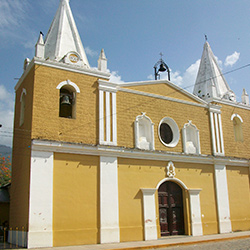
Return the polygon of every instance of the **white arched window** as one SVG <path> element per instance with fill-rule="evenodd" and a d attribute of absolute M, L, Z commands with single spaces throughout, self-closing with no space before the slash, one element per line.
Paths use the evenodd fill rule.
<path fill-rule="evenodd" d="M 24 122 L 25 113 L 26 99 L 26 89 L 23 88 L 22 91 L 20 98 L 20 117 L 19 126 L 21 126 Z"/>
<path fill-rule="evenodd" d="M 243 132 L 242 128 L 243 120 L 238 114 L 233 114 L 231 117 L 231 121 L 233 121 L 234 133 L 235 137 L 235 141 L 238 141 L 243 142 Z"/>
<path fill-rule="evenodd" d="M 189 121 L 189 122 L 185 124 L 182 130 L 183 144 L 183 149 L 184 153 L 189 154 L 200 154 L 200 144 L 199 135 L 199 131 L 195 125 L 191 123 L 193 122 L 191 121 Z"/>
<path fill-rule="evenodd" d="M 154 150 L 154 124 L 149 117 L 147 117 L 145 113 L 142 113 L 142 115 L 136 117 L 135 123 L 135 147 L 141 149 L 150 150 Z"/>
<path fill-rule="evenodd" d="M 62 82 L 56 88 L 60 90 L 59 105 L 59 115 L 60 117 L 69 118 L 76 118 L 76 93 L 80 93 L 80 90 L 78 86 L 74 83 L 69 80 Z"/>

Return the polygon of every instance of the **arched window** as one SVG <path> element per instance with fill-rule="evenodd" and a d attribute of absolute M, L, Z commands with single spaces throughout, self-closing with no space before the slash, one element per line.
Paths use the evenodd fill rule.
<path fill-rule="evenodd" d="M 182 130 L 183 144 L 183 149 L 184 153 L 189 154 L 200 154 L 200 146 L 199 135 L 199 131 L 195 125 L 191 123 L 193 122 L 191 121 L 189 121 L 189 122 L 185 124 Z"/>
<path fill-rule="evenodd" d="M 20 97 L 20 117 L 19 126 L 21 126 L 24 122 L 25 111 L 26 101 L 26 89 L 23 89 Z"/>
<path fill-rule="evenodd" d="M 237 114 L 233 114 L 231 118 L 231 121 L 233 121 L 234 133 L 235 137 L 235 141 L 238 141 L 243 142 L 243 132 L 242 127 L 243 119 Z"/>
<path fill-rule="evenodd" d="M 145 113 L 142 113 L 142 115 L 136 117 L 135 124 L 135 144 L 136 148 L 148 150 L 154 150 L 154 125 L 149 117 L 146 116 Z"/>
<path fill-rule="evenodd" d="M 68 80 L 61 83 L 57 86 L 57 89 L 60 89 L 59 106 L 59 115 L 60 117 L 69 118 L 76 118 L 76 93 L 80 93 L 80 90 L 77 85 L 69 80 Z"/>

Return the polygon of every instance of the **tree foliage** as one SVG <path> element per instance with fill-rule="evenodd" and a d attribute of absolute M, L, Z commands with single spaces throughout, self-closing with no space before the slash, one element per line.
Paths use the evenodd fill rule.
<path fill-rule="evenodd" d="M 11 165 L 10 156 L 6 157 L 4 157 L 0 155 L 0 186 L 2 186 L 11 182 Z"/>

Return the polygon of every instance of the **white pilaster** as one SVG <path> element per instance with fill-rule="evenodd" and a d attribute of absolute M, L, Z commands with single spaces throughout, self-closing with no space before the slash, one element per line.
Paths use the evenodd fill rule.
<path fill-rule="evenodd" d="M 214 121 L 213 114 L 214 113 L 210 112 L 210 122 L 211 130 L 212 140 L 213 150 L 213 154 L 216 154 L 217 150 L 216 149 L 215 134 Z"/>
<path fill-rule="evenodd" d="M 103 81 L 99 80 L 99 143 L 103 145 L 117 145 L 117 126 L 116 95 L 116 85 L 106 81 Z M 104 94 L 105 96 L 105 102 L 104 99 Z M 105 126 L 104 123 L 104 118 L 105 120 Z"/>
<path fill-rule="evenodd" d="M 141 190 L 143 194 L 143 202 L 144 222 L 144 239 L 147 240 L 156 240 L 157 238 L 157 232 L 156 217 L 155 198 L 155 191 L 158 189 L 150 188 L 152 189 L 142 188 Z"/>
<path fill-rule="evenodd" d="M 104 92 L 101 90 L 99 90 L 99 143 L 102 144 L 104 140 Z"/>
<path fill-rule="evenodd" d="M 119 211 L 118 188 L 118 178 L 117 161 L 117 157 L 100 157 L 100 243 L 112 243 L 120 241 L 119 224 Z"/>
<path fill-rule="evenodd" d="M 201 218 L 200 199 L 199 195 L 201 190 L 202 189 L 189 189 L 190 203 L 191 222 L 192 234 L 194 236 L 198 236 L 203 235 L 203 231 Z"/>
<path fill-rule="evenodd" d="M 226 166 L 224 165 L 215 165 L 215 178 L 216 194 L 217 206 L 219 229 L 219 233 L 227 233 L 232 231 L 231 225 L 230 214 L 229 201 L 228 190 L 227 179 L 226 170 Z"/>
<path fill-rule="evenodd" d="M 214 113 L 215 121 L 215 131 L 216 135 L 217 149 L 217 153 L 221 153 L 220 140 L 219 130 L 218 121 L 218 114 L 216 113 Z"/>
<path fill-rule="evenodd" d="M 218 114 L 219 124 L 220 137 L 221 145 L 221 152 L 224 156 L 225 151 L 224 153 L 224 145 L 223 134 L 222 125 L 221 114 Z"/>
<path fill-rule="evenodd" d="M 111 118 L 110 114 L 111 116 L 110 100 L 110 92 L 106 92 L 105 94 L 106 98 L 105 97 L 106 103 L 106 139 L 107 143 L 110 143 L 111 139 Z"/>
<path fill-rule="evenodd" d="M 52 226 L 53 220 L 53 158 L 53 152 L 49 152 L 37 151 L 32 150 L 31 155 L 30 178 L 30 187 L 29 210 L 29 219 L 28 242 L 28 248 L 45 247 L 53 247 L 53 230 Z"/>
<path fill-rule="evenodd" d="M 116 103 L 116 93 L 112 92 L 112 136 L 113 142 L 116 146 L 117 142 L 117 118 Z"/>
<path fill-rule="evenodd" d="M 210 104 L 209 110 L 210 114 L 210 123 L 212 140 L 213 150 L 213 154 L 215 155 L 219 155 L 224 156 L 224 149 L 223 134 L 222 125 L 221 114 L 221 110 L 220 112 L 221 107 L 217 105 Z"/>

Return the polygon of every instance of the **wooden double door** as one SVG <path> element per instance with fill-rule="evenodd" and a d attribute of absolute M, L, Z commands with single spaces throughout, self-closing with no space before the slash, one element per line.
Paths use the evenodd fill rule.
<path fill-rule="evenodd" d="M 173 182 L 169 181 L 165 181 L 167 182 L 162 183 L 159 188 L 158 190 L 159 210 L 160 226 L 161 230 L 161 236 L 177 235 L 181 235 L 184 234 L 184 226 L 183 203 L 183 198 L 182 191 L 181 187 L 177 184 Z"/>

